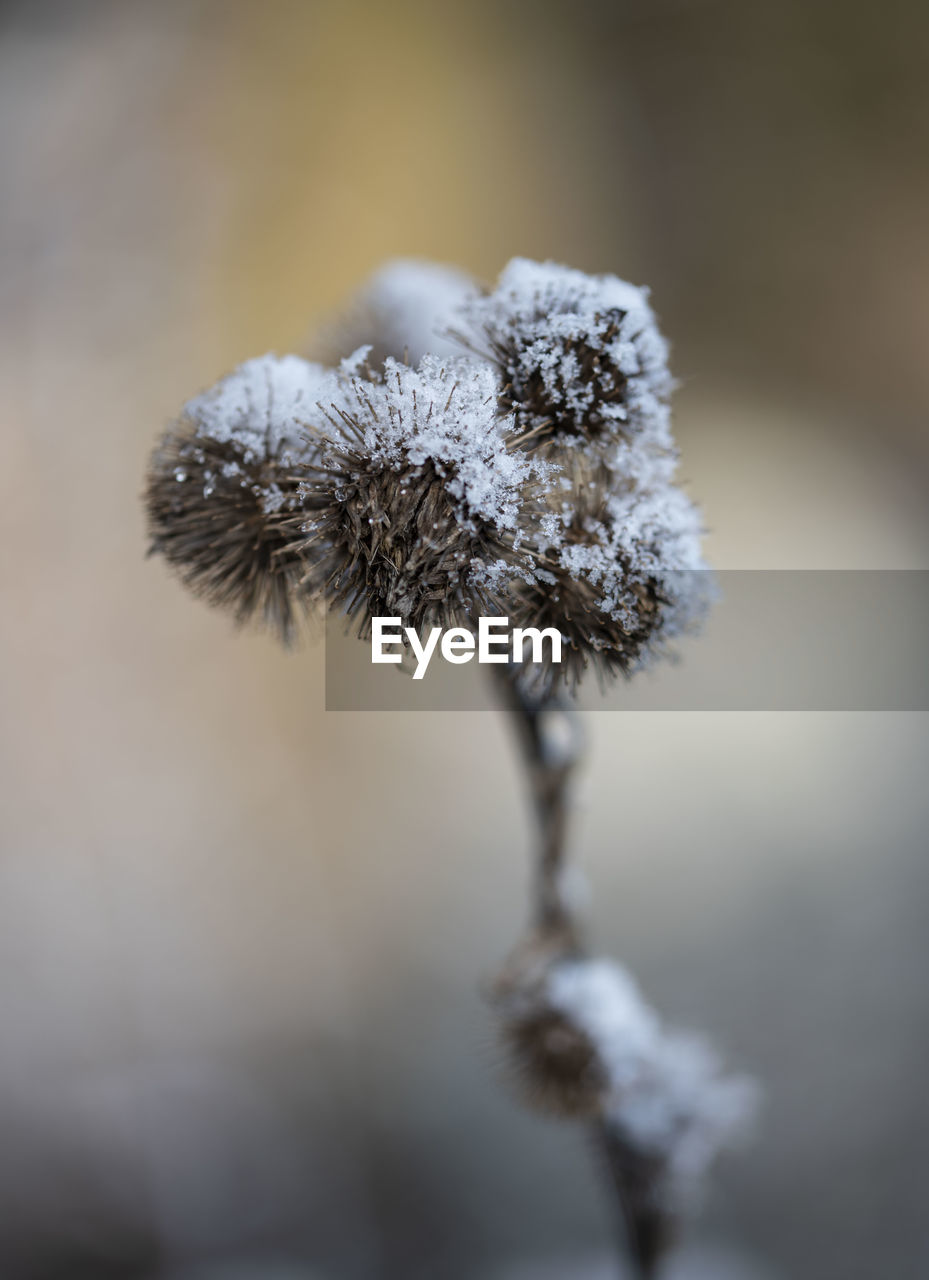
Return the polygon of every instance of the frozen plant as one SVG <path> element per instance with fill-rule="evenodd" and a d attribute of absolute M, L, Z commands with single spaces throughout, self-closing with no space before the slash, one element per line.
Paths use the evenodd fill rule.
<path fill-rule="evenodd" d="M 317 460 L 308 460 L 300 491 L 307 516 L 303 554 L 314 561 L 312 576 L 330 607 L 340 607 L 366 631 L 371 617 L 397 616 L 414 629 L 504 611 L 505 591 L 511 577 L 533 581 L 532 561 L 523 543 L 540 516 L 539 481 L 551 468 L 508 446 L 511 420 L 498 414 L 496 377 L 490 367 L 460 356 L 445 360 L 426 355 L 416 370 L 387 357 L 378 380 L 355 378 L 325 412 L 330 430 L 327 446 Z M 499 581 L 490 570 L 500 563 L 508 567 Z"/>
<path fill-rule="evenodd" d="M 611 961 L 587 957 L 556 930 L 542 929 L 517 949 L 497 983 L 494 995 L 504 1040 L 519 1089 L 528 1105 L 557 1115 L 591 1121 L 624 1213 L 633 1257 L 644 1274 L 650 1274 L 670 1246 L 679 1217 L 699 1198 L 702 1177 L 718 1151 L 743 1132 L 754 1111 L 758 1093 L 750 1079 L 724 1075 L 717 1055 L 703 1038 L 666 1028 L 642 996 L 631 975 Z"/>
<path fill-rule="evenodd" d="M 229 609 L 240 623 L 257 616 L 286 642 L 293 638 L 297 615 L 311 603 L 304 580 L 308 565 L 293 530 L 302 523 L 298 487 L 303 468 L 316 456 L 322 438 L 315 428 L 318 401 L 331 399 L 339 385 L 340 373 L 291 355 L 281 358 L 268 355 L 247 361 L 213 387 L 187 403 L 176 423 L 166 432 L 152 456 L 146 494 L 152 552 L 161 552 L 186 584 L 212 604 Z"/>
<path fill-rule="evenodd" d="M 507 264 L 493 292 L 465 296 L 459 309 L 463 339 L 498 365 L 503 376 L 502 396 L 516 414 L 528 439 L 587 450 L 593 444 L 607 452 L 615 440 L 649 436 L 666 447 L 670 445 L 668 400 L 673 386 L 667 364 L 668 346 L 659 331 L 645 291 L 610 275 L 593 276 L 558 265 L 517 258 Z"/>
<path fill-rule="evenodd" d="M 565 889 L 565 847 L 571 781 L 581 752 L 571 695 L 591 667 L 602 681 L 630 674 L 662 654 L 668 639 L 699 624 L 707 604 L 699 512 L 676 483 L 667 349 L 644 290 L 610 277 L 515 258 L 489 291 L 454 269 L 413 262 L 387 264 L 313 347 L 324 363 L 271 355 L 247 362 L 186 406 L 153 453 L 145 492 L 152 550 L 163 554 L 186 585 L 242 622 L 257 617 L 289 642 L 302 611 L 333 609 L 367 635 L 373 618 L 390 616 L 416 631 L 434 625 L 476 628 L 480 616 L 507 615 L 513 626 L 556 628 L 567 660 L 527 675 L 529 663 L 493 667 L 498 693 L 517 730 L 540 834 L 530 926 L 494 987 L 493 1006 L 524 1100 L 553 1114 L 591 1125 L 624 1221 L 630 1256 L 642 1277 L 656 1275 L 685 1209 L 696 1201 L 702 1174 L 751 1111 L 752 1089 L 743 1079 L 728 1079 L 705 1042 L 665 1028 L 624 969 L 586 954 L 578 916 Z"/>

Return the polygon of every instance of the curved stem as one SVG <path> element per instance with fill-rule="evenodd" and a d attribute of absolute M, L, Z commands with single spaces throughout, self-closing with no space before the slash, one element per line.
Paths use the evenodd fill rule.
<path fill-rule="evenodd" d="M 520 667 L 509 666 L 494 668 L 502 705 L 510 712 L 529 781 L 538 831 L 538 846 L 535 860 L 532 911 L 533 932 L 554 939 L 564 951 L 583 954 L 581 925 L 565 891 L 566 841 L 571 805 L 571 782 L 583 752 L 583 738 L 573 701 L 561 693 L 538 694 L 519 679 Z M 612 1188 L 628 1256 L 641 1280 L 653 1278 L 668 1244 L 668 1221 L 654 1197 L 654 1171 L 624 1144 L 601 1118 L 592 1121 L 592 1135 L 607 1182 Z"/>
<path fill-rule="evenodd" d="M 568 701 L 557 695 L 537 695 L 519 681 L 516 669 L 508 667 L 497 668 L 498 683 L 504 704 L 511 713 L 530 785 L 538 831 L 539 846 L 534 866 L 533 924 L 540 930 L 565 932 L 574 942 L 578 941 L 579 925 L 564 892 L 567 829 L 570 815 L 572 776 L 581 758 L 583 742 L 576 712 Z"/>

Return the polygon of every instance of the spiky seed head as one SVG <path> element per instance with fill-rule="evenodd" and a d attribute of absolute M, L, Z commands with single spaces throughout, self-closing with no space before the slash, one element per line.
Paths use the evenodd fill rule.
<path fill-rule="evenodd" d="M 360 288 L 341 311 L 323 325 L 310 342 L 309 355 L 323 363 L 334 364 L 362 345 L 369 345 L 371 365 L 376 369 L 388 357 L 416 366 L 427 353 L 446 359 L 462 354 L 460 346 L 445 334 L 459 306 L 478 291 L 478 285 L 469 275 L 454 267 L 417 259 L 395 259 L 385 263 Z"/>
<path fill-rule="evenodd" d="M 316 401 L 331 399 L 338 375 L 294 356 L 280 358 L 270 355 L 246 362 L 205 393 L 190 401 L 156 447 L 149 465 L 145 494 L 151 553 L 162 553 L 186 585 L 210 604 L 228 610 L 240 624 L 256 618 L 272 629 L 286 643 L 293 638 L 298 620 L 311 601 L 303 582 L 307 567 L 298 541 L 294 538 L 294 522 L 300 523 L 297 468 L 307 463 L 319 449 L 318 423 L 324 420 Z"/>
<path fill-rule="evenodd" d="M 561 1012 L 541 1003 L 534 1008 L 530 1003 L 521 1013 L 514 1013 L 501 1023 L 502 1040 L 514 1074 L 527 1104 L 534 1109 L 565 1117 L 580 1118 L 596 1115 L 609 1084 L 595 1044 L 589 1035 Z"/>
<path fill-rule="evenodd" d="M 416 368 L 363 347 L 333 372 L 294 358 L 251 361 L 187 407 L 153 457 L 147 495 L 152 542 L 196 591 L 243 619 L 260 615 L 288 639 L 298 613 L 318 596 L 359 621 L 364 635 L 373 616 L 400 616 L 408 627 L 472 621 L 476 615 L 506 614 L 520 627 L 557 627 L 564 638 L 563 663 L 536 676 L 544 688 L 563 675 L 572 685 L 590 664 L 604 677 L 630 672 L 701 615 L 705 601 L 697 512 L 673 482 L 676 457 L 669 426 L 666 351 L 643 292 L 619 280 L 516 259 L 506 268 L 494 293 L 479 298 L 464 275 L 427 264 L 391 263 L 368 284 L 367 296 L 382 328 L 355 331 L 348 345 L 367 335 L 382 341 L 388 314 L 406 352 L 426 342 L 457 304 L 480 358 L 424 356 Z"/>
<path fill-rule="evenodd" d="M 566 1118 L 582 1118 L 597 1114 L 611 1084 L 592 1034 L 551 999 L 551 977 L 558 967 L 577 958 L 577 942 L 559 929 L 546 929 L 530 935 L 513 952 L 489 994 L 497 1017 L 500 1040 L 511 1077 L 527 1107 Z"/>
<path fill-rule="evenodd" d="M 497 377 L 488 365 L 462 358 L 446 361 L 426 356 L 416 370 L 388 358 L 381 384 L 355 379 L 331 407 L 330 443 L 320 460 L 308 463 L 301 493 L 307 520 L 303 553 L 312 563 L 314 589 L 324 592 L 331 606 L 360 621 L 361 634 L 368 634 L 371 616 L 400 617 L 404 625 L 416 628 L 466 621 L 480 613 L 505 612 L 502 602 L 511 578 L 532 573 L 521 544 L 537 515 L 537 478 L 544 468 L 507 447 L 508 422 L 499 418 Z"/>
<path fill-rule="evenodd" d="M 513 625 L 555 626 L 563 636 L 561 668 L 545 667 L 525 674 L 543 689 L 562 677 L 572 688 L 591 667 L 602 684 L 619 674 L 628 675 L 662 651 L 669 640 L 694 629 L 703 618 L 712 593 L 700 551 L 701 522 L 699 512 L 676 486 L 662 482 L 644 490 L 631 485 L 622 493 L 616 477 L 600 466 L 574 470 L 574 480 L 564 503 L 548 492 L 550 510 L 563 509 L 542 522 L 551 538 L 535 543 L 536 581 L 516 584 Z"/>
<path fill-rule="evenodd" d="M 703 1039 L 665 1027 L 626 970 L 608 960 L 587 957 L 568 941 L 541 931 L 525 941 L 509 961 L 492 994 L 503 1037 L 526 1102 L 569 1117 L 594 1117 L 609 1171 L 620 1193 L 636 1252 L 644 1266 L 653 1267 L 672 1237 L 677 1218 L 698 1197 L 701 1179 L 720 1149 L 739 1137 L 757 1107 L 757 1089 L 747 1078 L 725 1074 L 717 1054 Z"/>
<path fill-rule="evenodd" d="M 466 299 L 459 309 L 459 337 L 472 348 L 496 362 L 501 370 L 504 404 L 516 416 L 526 447 L 535 449 L 552 443 L 573 445 L 632 437 L 647 431 L 667 432 L 667 403 L 672 386 L 667 366 L 667 345 L 658 330 L 645 291 L 609 275 L 593 276 L 549 262 L 541 264 L 517 257 L 504 269 L 493 292 Z"/>

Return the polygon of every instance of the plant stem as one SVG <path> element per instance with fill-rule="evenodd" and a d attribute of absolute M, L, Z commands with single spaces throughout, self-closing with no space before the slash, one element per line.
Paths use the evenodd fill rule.
<path fill-rule="evenodd" d="M 513 713 L 512 717 L 530 785 L 538 830 L 539 846 L 534 865 L 533 924 L 540 932 L 564 934 L 579 946 L 579 925 L 565 894 L 566 839 L 571 803 L 571 780 L 583 752 L 583 740 L 576 712 L 571 704 L 560 695 L 538 695 L 525 687 L 509 667 L 496 669 L 503 704 Z"/>
<path fill-rule="evenodd" d="M 508 666 L 495 668 L 500 699 L 510 713 L 530 785 L 539 838 L 535 861 L 531 923 L 536 935 L 557 940 L 564 953 L 584 954 L 581 925 L 565 891 L 566 841 L 571 805 L 571 781 L 583 754 L 584 743 L 574 702 L 562 693 L 539 694 L 530 689 L 518 678 L 519 669 Z M 654 1169 L 628 1148 L 601 1118 L 591 1124 L 593 1140 L 614 1203 L 618 1205 L 624 1247 L 640 1280 L 652 1280 L 668 1245 L 667 1220 L 654 1200 Z"/>

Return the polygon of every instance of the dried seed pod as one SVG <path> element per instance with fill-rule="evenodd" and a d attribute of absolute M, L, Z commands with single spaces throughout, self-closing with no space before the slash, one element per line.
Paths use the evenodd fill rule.
<path fill-rule="evenodd" d="M 679 1217 L 698 1199 L 701 1179 L 719 1151 L 739 1136 L 751 1119 L 757 1104 L 757 1091 L 752 1081 L 724 1074 L 719 1058 L 703 1039 L 665 1028 L 627 971 L 607 960 L 584 957 L 568 936 L 544 932 L 530 937 L 512 956 L 492 993 L 503 1042 L 526 1103 L 568 1118 L 591 1118 L 626 1217 L 632 1247 L 644 1274 L 650 1275 L 673 1237 Z"/>
<path fill-rule="evenodd" d="M 507 264 L 493 292 L 468 299 L 459 307 L 459 336 L 468 346 L 497 363 L 501 371 L 504 406 L 515 414 L 526 449 L 550 445 L 574 447 L 595 442 L 604 444 L 648 433 L 664 438 L 668 431 L 668 399 L 673 385 L 667 367 L 667 346 L 657 327 L 645 291 L 610 275 L 592 276 L 552 263 L 538 263 L 518 258 Z"/>
<path fill-rule="evenodd" d="M 626 973 L 607 961 L 590 960 L 571 952 L 554 951 L 543 941 L 519 950 L 496 987 L 495 998 L 502 1033 L 528 1102 L 570 1117 L 600 1114 L 619 1081 L 632 1079 L 657 1030 L 657 1020 Z"/>
<path fill-rule="evenodd" d="M 507 1064 L 519 1092 L 529 1107 L 566 1118 L 589 1117 L 597 1113 L 610 1084 L 591 1034 L 550 1000 L 549 982 L 556 966 L 576 955 L 576 943 L 561 932 L 547 930 L 530 936 L 511 956 L 491 993 Z"/>
<path fill-rule="evenodd" d="M 676 460 L 668 427 L 666 351 L 642 292 L 615 279 L 515 259 L 492 294 L 478 299 L 461 273 L 425 264 L 391 263 L 369 284 L 366 294 L 382 330 L 357 330 L 350 339 L 390 332 L 421 340 L 458 302 L 472 333 L 482 334 L 489 359 L 424 357 L 416 369 L 362 347 L 334 373 L 293 357 L 251 361 L 187 407 L 154 456 L 147 491 L 152 544 L 207 601 L 229 608 L 240 621 L 259 615 L 288 640 L 298 614 L 318 597 L 357 620 L 366 635 L 372 616 L 400 617 L 408 627 L 468 622 L 481 614 L 508 614 L 515 626 L 557 628 L 563 636 L 563 660 L 557 670 L 528 664 L 523 672 L 544 690 L 561 674 L 573 685 L 590 664 L 602 678 L 630 672 L 701 615 L 699 516 L 672 481 Z"/>
<path fill-rule="evenodd" d="M 507 447 L 507 422 L 498 416 L 496 377 L 489 366 L 461 358 L 446 362 L 427 356 L 415 370 L 388 358 L 380 385 L 354 380 L 331 407 L 330 441 L 320 461 L 307 463 L 301 494 L 308 520 L 302 554 L 313 561 L 312 581 L 333 607 L 358 620 L 364 636 L 374 616 L 400 617 L 404 626 L 448 625 L 484 613 L 505 612 L 505 594 L 513 576 L 531 577 L 531 567 L 522 543 L 538 517 L 537 477 L 548 471 Z"/>
<path fill-rule="evenodd" d="M 703 618 L 711 593 L 711 584 L 700 554 L 701 516 L 682 491 L 667 483 L 646 490 L 610 491 L 616 479 L 602 464 L 585 472 L 591 479 L 575 483 L 564 502 L 551 543 L 538 543 L 536 582 L 517 585 L 514 625 L 556 626 L 564 638 L 561 669 L 546 668 L 534 675 L 543 685 L 562 676 L 572 687 L 591 666 L 603 683 L 618 674 L 629 675 L 662 649 L 668 639 L 694 629 Z"/>
<path fill-rule="evenodd" d="M 269 355 L 246 362 L 208 391 L 189 402 L 177 422 L 169 428 L 151 457 L 145 494 L 152 553 L 162 553 L 186 585 L 212 605 L 229 610 L 239 624 L 257 617 L 287 642 L 293 638 L 300 613 L 309 607 L 310 595 L 303 583 L 308 567 L 293 528 L 301 522 L 297 467 L 305 465 L 319 449 L 318 422 L 326 423 L 316 401 L 332 399 L 338 375 L 294 356 L 279 358 Z"/>

